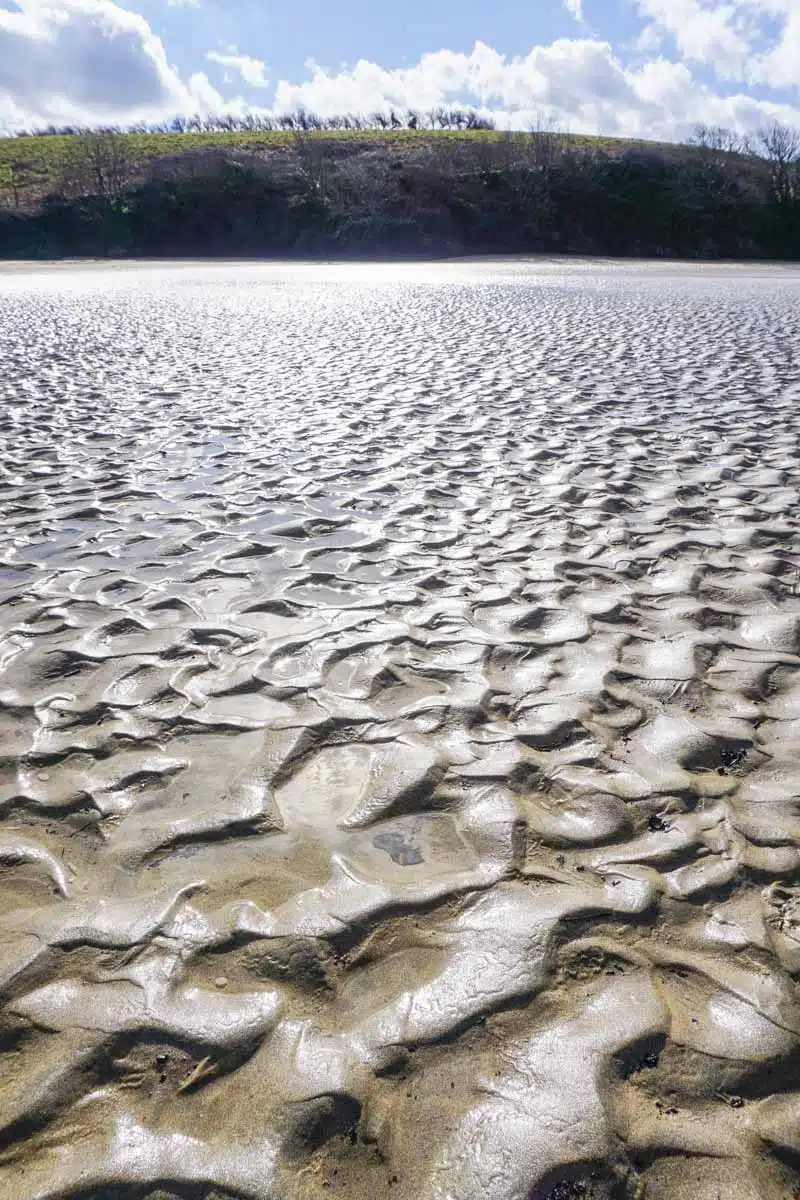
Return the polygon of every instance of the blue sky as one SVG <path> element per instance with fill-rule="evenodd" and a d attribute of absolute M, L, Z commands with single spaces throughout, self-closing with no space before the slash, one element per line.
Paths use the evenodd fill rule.
<path fill-rule="evenodd" d="M 156 0 L 139 5 L 154 27 L 160 28 L 188 67 L 197 52 L 200 27 L 205 40 L 234 43 L 249 54 L 265 60 L 274 76 L 297 80 L 303 76 L 305 62 L 310 58 L 332 68 L 364 58 L 388 67 L 408 65 L 419 59 L 423 53 L 444 48 L 469 52 L 478 39 L 507 54 L 525 53 L 532 45 L 575 35 L 576 21 L 561 3 L 524 3 L 519 0 L 407 0 L 397 4 L 381 4 L 373 0 L 303 0 L 303 4 L 276 0 L 210 0 L 198 7 L 168 7 Z M 619 6 L 617 29 L 624 26 L 623 6 Z"/>
<path fill-rule="evenodd" d="M 800 0 L 403 0 L 403 4 L 385 5 L 369 0 L 0 0 L 0 129 L 49 122 L 129 122 L 197 111 L 279 110 L 302 105 L 325 113 L 466 103 L 491 113 L 501 125 L 524 128 L 536 122 L 571 130 L 658 138 L 685 136 L 698 121 L 751 132 L 774 117 L 800 126 Z"/>

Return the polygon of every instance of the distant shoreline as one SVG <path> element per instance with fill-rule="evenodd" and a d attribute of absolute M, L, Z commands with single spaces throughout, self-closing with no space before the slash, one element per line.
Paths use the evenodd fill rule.
<path fill-rule="evenodd" d="M 387 256 L 345 256 L 334 258 L 302 256 L 149 256 L 109 257 L 85 256 L 21 259 L 0 257 L 0 274 L 5 275 L 75 269 L 122 270 L 196 267 L 200 268 L 233 266 L 259 268 L 269 267 L 328 268 L 334 269 L 338 267 L 371 269 L 376 267 L 397 268 L 512 266 L 564 269 L 584 266 L 594 270 L 606 263 L 610 267 L 647 271 L 668 269 L 688 272 L 700 268 L 728 271 L 754 270 L 766 273 L 789 270 L 800 274 L 800 263 L 794 260 L 742 258 L 738 259 L 649 257 L 576 254 L 466 254 L 455 256 L 406 258 Z"/>

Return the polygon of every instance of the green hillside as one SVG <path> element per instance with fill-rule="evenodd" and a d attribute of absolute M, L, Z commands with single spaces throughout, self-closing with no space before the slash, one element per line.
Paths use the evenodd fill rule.
<path fill-rule="evenodd" d="M 592 253 L 691 258 L 800 258 L 800 137 L 779 126 L 758 155 L 725 130 L 710 130 L 692 146 L 542 132 L 512 133 L 474 128 L 429 128 L 227 129 L 198 131 L 62 132 L 0 140 L 0 257 L 149 256 L 449 255 L 463 253 Z"/>
<path fill-rule="evenodd" d="M 381 147 L 398 154 L 436 150 L 454 143 L 500 143 L 524 136 L 495 130 L 337 130 L 316 132 L 281 131 L 153 132 L 125 132 L 113 135 L 129 169 L 145 171 L 154 161 L 212 151 L 247 152 L 264 158 L 293 152 L 301 141 L 305 145 L 351 153 Z M 0 201 L 15 207 L 23 207 L 61 189 L 82 137 L 76 134 L 43 134 L 39 135 L 0 138 Z M 575 150 L 595 151 L 612 156 L 636 148 L 677 156 L 690 155 L 696 151 L 692 147 L 630 139 L 558 134 L 559 143 Z"/>

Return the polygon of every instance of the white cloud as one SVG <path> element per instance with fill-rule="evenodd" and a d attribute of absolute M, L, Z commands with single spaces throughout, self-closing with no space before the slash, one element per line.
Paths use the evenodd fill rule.
<path fill-rule="evenodd" d="M 577 21 L 582 22 L 583 20 L 583 0 L 563 0 L 565 7 Z"/>
<path fill-rule="evenodd" d="M 17 11 L 0 10 L 0 127 L 27 123 L 60 123 L 136 121 L 184 111 L 224 108 L 224 100 L 201 72 L 184 82 L 167 59 L 164 46 L 143 17 L 109 0 L 17 0 Z"/>
<path fill-rule="evenodd" d="M 635 0 L 644 22 L 633 57 L 624 58 L 607 42 L 594 37 L 563 38 L 518 56 L 507 56 L 479 41 L 468 54 L 444 49 L 422 55 L 416 63 L 392 70 L 365 60 L 332 72 L 311 61 L 304 80 L 279 80 L 271 96 L 264 62 L 229 45 L 205 56 L 226 73 L 221 95 L 202 71 L 185 79 L 169 61 L 163 44 L 144 17 L 113 0 L 17 0 L 13 12 L 0 0 L 0 129 L 47 123 L 124 123 L 196 112 L 240 112 L 248 107 L 235 90 L 242 82 L 262 90 L 265 101 L 259 112 L 281 112 L 302 106 L 326 115 L 393 107 L 425 110 L 443 104 L 470 104 L 494 116 L 501 128 L 548 125 L 579 132 L 661 139 L 685 137 L 697 123 L 719 124 L 749 133 L 773 117 L 800 125 L 796 65 L 800 60 L 800 0 Z M 723 95 L 701 79 L 693 70 L 698 62 L 727 79 Z M 748 94 L 748 84 L 765 80 L 776 87 L 771 101 Z M 581 10 L 580 0 L 562 0 L 576 16 Z"/>
<path fill-rule="evenodd" d="M 263 88 L 268 86 L 268 80 L 265 73 L 265 63 L 261 60 L 249 56 L 232 53 L 224 54 L 215 51 L 211 51 L 206 54 L 206 59 L 230 68 L 239 74 L 245 83 L 253 87 Z"/>
<path fill-rule="evenodd" d="M 760 81 L 772 86 L 791 88 L 800 91 L 800 2 L 795 2 L 791 10 L 786 12 L 783 18 L 783 29 L 781 38 L 765 53 L 761 55 L 758 64 L 758 73 Z"/>
<path fill-rule="evenodd" d="M 507 57 L 479 41 L 468 54 L 444 50 L 425 55 L 412 67 L 387 69 L 362 59 L 350 69 L 332 73 L 311 62 L 309 79 L 302 83 L 278 82 L 274 106 L 281 111 L 303 106 L 326 115 L 343 112 L 363 112 L 392 106 L 428 109 L 442 104 L 471 103 L 494 115 L 500 125 L 522 128 L 542 122 L 575 132 L 663 139 L 687 136 L 697 123 L 721 124 L 748 133 L 772 117 L 800 122 L 800 113 L 788 105 L 761 101 L 743 93 L 721 96 L 694 78 L 688 65 L 658 56 L 635 66 L 624 65 L 607 42 L 587 38 L 558 40 L 548 46 L 536 46 L 525 56 Z"/>
<path fill-rule="evenodd" d="M 637 0 L 638 10 L 649 22 L 647 29 L 657 34 L 663 31 L 672 38 L 679 52 L 685 59 L 709 67 L 720 79 L 730 79 L 777 89 L 800 90 L 800 0 L 649 0 Z"/>

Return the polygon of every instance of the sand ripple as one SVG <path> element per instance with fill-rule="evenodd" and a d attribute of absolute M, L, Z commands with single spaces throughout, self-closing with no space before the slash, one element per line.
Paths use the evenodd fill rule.
<path fill-rule="evenodd" d="M 414 1200 L 713 1200 L 783 1200 L 800 1195 L 800 840 L 799 274 L 784 270 L 504 264 L 422 268 L 90 267 L 2 274 L 0 287 L 0 1200 L 313 1200 L 324 1197 Z"/>

